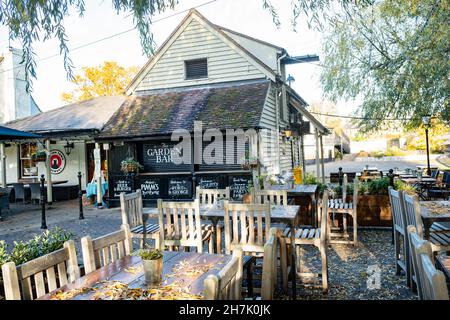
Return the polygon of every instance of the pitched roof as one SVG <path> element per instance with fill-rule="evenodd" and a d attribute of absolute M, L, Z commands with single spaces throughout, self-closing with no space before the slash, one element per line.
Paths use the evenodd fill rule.
<path fill-rule="evenodd" d="M 99 130 L 102 129 L 104 125 L 114 113 L 122 104 L 126 100 L 126 96 L 116 96 L 112 97 L 99 97 L 81 102 L 71 104 L 32 116 L 8 122 L 5 126 L 18 130 L 33 132 L 41 132 L 39 133 L 50 132 L 79 131 Z"/>
<path fill-rule="evenodd" d="M 275 79 L 275 74 L 273 70 L 253 54 L 242 46 L 225 32 L 225 28 L 216 25 L 211 22 L 202 15 L 195 9 L 191 9 L 185 17 L 160 47 L 156 51 L 155 53 L 140 70 L 132 80 L 125 90 L 128 94 L 135 89 L 140 81 L 144 78 L 147 73 L 157 62 L 176 38 L 181 31 L 183 26 L 186 25 L 191 17 L 195 18 L 209 27 L 211 31 L 220 37 L 232 47 L 246 57 L 268 77 Z M 254 38 L 247 36 L 247 38 L 255 40 Z M 260 39 L 259 42 L 264 43 Z M 265 41 L 264 44 L 269 45 Z M 271 46 L 278 48 L 272 44 Z"/>
<path fill-rule="evenodd" d="M 239 83 L 205 86 L 199 88 L 183 89 L 161 90 L 153 93 L 131 96 L 128 100 L 112 117 L 99 134 L 97 138 L 112 138 L 163 135 L 171 134 L 175 129 L 185 129 L 192 132 L 194 121 L 202 121 L 203 129 L 213 128 L 220 129 L 256 128 L 259 123 L 271 81 L 265 80 L 258 81 L 244 82 Z"/>

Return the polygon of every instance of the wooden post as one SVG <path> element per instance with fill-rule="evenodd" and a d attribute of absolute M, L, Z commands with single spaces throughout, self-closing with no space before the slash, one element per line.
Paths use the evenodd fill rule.
<path fill-rule="evenodd" d="M 52 195 L 52 181 L 51 172 L 50 153 L 50 140 L 48 139 L 46 140 L 45 141 L 45 147 L 47 151 L 48 155 L 46 161 L 46 169 L 47 189 L 47 203 L 51 205 L 53 200 Z"/>
<path fill-rule="evenodd" d="M 325 178 L 324 161 L 324 154 L 323 141 L 323 137 L 321 133 L 319 137 L 320 141 L 321 157 L 321 171 L 322 183 L 325 184 Z"/>
<path fill-rule="evenodd" d="M 97 206 L 98 208 L 102 208 L 103 201 L 103 197 L 101 176 L 101 154 L 100 145 L 99 143 L 95 143 L 94 157 L 95 167 L 95 175 L 97 178 Z"/>
<path fill-rule="evenodd" d="M 0 144 L 0 155 L 1 159 L 0 160 L 1 164 L 2 178 L 2 187 L 5 188 L 7 187 L 6 165 L 6 158 L 5 143 L 3 142 L 1 143 Z"/>
<path fill-rule="evenodd" d="M 320 156 L 319 152 L 320 146 L 318 129 L 316 127 L 315 129 L 315 142 L 316 150 L 315 154 L 316 170 L 316 176 L 318 180 L 320 176 Z"/>

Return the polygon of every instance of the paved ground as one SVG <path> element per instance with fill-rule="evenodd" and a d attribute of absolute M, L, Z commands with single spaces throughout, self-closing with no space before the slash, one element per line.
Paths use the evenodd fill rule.
<path fill-rule="evenodd" d="M 396 167 L 402 170 L 409 168 L 415 169 L 417 165 L 426 165 L 426 160 L 412 160 L 404 161 L 406 160 L 398 161 L 375 160 L 373 161 L 355 161 L 345 160 L 341 161 L 337 161 L 333 162 L 325 163 L 325 175 L 329 177 L 330 172 L 338 172 L 338 168 L 342 167 L 344 172 L 362 172 L 366 164 L 372 167 L 376 167 L 384 173 L 386 173 L 391 169 Z M 434 165 L 440 167 L 444 166 L 435 160 L 437 156 L 433 155 L 430 160 L 430 165 Z M 315 164 L 306 166 L 306 172 L 316 172 L 316 168 Z"/>
<path fill-rule="evenodd" d="M 395 276 L 393 247 L 391 243 L 391 231 L 367 231 L 361 230 L 361 243 L 356 249 L 349 245 L 334 245 L 330 248 L 329 258 L 330 291 L 327 296 L 322 295 L 321 291 L 313 288 L 307 288 L 300 286 L 298 292 L 298 299 L 411 299 L 415 298 L 405 286 L 405 276 Z M 53 209 L 47 210 L 47 224 L 50 229 L 57 226 L 75 233 L 78 252 L 79 252 L 79 240 L 82 236 L 89 235 L 97 237 L 119 229 L 121 221 L 119 209 L 103 209 L 85 208 L 85 220 L 78 220 L 78 213 L 77 200 L 53 204 Z M 4 240 L 11 246 L 15 240 L 28 240 L 35 234 L 42 232 L 40 228 L 41 222 L 41 213 L 38 206 L 12 204 L 10 212 L 4 214 L 4 220 L 0 222 L 0 240 Z M 312 270 L 319 266 L 318 253 L 314 247 L 304 251 L 305 260 L 304 267 Z M 380 287 L 375 286 L 371 289 L 367 287 L 367 283 L 370 271 L 368 267 L 380 269 Z M 287 299 L 286 295 L 278 298 Z"/>

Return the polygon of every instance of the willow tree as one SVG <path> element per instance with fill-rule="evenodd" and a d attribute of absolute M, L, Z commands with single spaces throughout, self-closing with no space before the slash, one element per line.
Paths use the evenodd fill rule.
<path fill-rule="evenodd" d="M 69 79 L 73 79 L 73 64 L 70 58 L 70 50 L 67 45 L 68 39 L 64 25 L 64 18 L 76 11 L 81 18 L 85 11 L 85 0 L 50 0 L 46 1 L 38 0 L 0 0 L 0 24 L 9 27 L 9 36 L 11 40 L 20 40 L 24 51 L 23 56 L 26 68 L 26 76 L 28 81 L 30 75 L 36 79 L 36 57 L 32 46 L 36 42 L 55 38 L 59 40 L 60 53 L 64 58 L 64 66 Z M 111 0 L 113 7 L 117 13 L 128 13 L 132 15 L 134 24 L 140 35 L 141 46 L 145 55 L 149 56 L 153 53 L 155 46 L 151 29 L 152 19 L 155 14 L 161 13 L 169 9 L 174 9 L 179 0 L 150 0 L 146 1 L 128 0 Z M 365 5 L 370 3 L 374 0 L 291 0 L 293 14 L 291 22 L 295 29 L 297 20 L 302 16 L 307 17 L 309 25 L 320 25 L 319 21 L 329 18 L 327 12 L 333 4 L 341 5 L 345 8 L 361 4 Z M 263 8 L 271 13 L 274 23 L 280 25 L 276 7 L 268 0 L 261 0 Z"/>
<path fill-rule="evenodd" d="M 450 49 L 449 0 L 383 0 L 367 8 L 356 10 L 351 7 L 343 8 L 330 22 L 324 42 L 324 67 L 321 80 L 326 95 L 333 100 L 343 98 L 350 99 L 359 98 L 362 102 L 359 108 L 359 113 L 362 118 L 359 122 L 361 130 L 372 131 L 381 128 L 385 123 L 385 119 L 399 119 L 402 124 L 410 128 L 420 125 L 422 116 L 429 114 L 443 121 L 450 121 L 449 96 L 449 57 Z"/>

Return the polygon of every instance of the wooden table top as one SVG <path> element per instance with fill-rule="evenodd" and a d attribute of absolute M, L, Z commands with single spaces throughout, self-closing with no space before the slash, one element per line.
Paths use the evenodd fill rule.
<path fill-rule="evenodd" d="M 299 184 L 301 185 L 296 185 L 292 188 L 286 185 L 275 185 L 271 186 L 271 190 L 287 190 L 289 195 L 312 195 L 316 194 L 318 187 L 318 185 L 309 185 Z"/>
<path fill-rule="evenodd" d="M 401 180 L 406 183 L 413 184 L 421 183 L 424 184 L 433 184 L 437 182 L 437 180 L 433 178 L 430 178 L 425 177 L 421 178 L 402 178 Z"/>
<path fill-rule="evenodd" d="M 421 215 L 422 219 L 429 219 L 435 221 L 450 221 L 450 201 L 420 201 Z"/>
<path fill-rule="evenodd" d="M 80 278 L 75 282 L 64 286 L 50 293 L 39 298 L 38 300 L 58 300 L 58 292 L 65 292 L 67 295 L 75 293 L 79 293 L 72 297 L 65 296 L 71 300 L 112 300 L 114 298 L 107 295 L 119 289 L 121 285 L 129 289 L 139 289 L 128 291 L 126 299 L 124 295 L 115 298 L 134 300 L 129 294 L 136 294 L 141 290 L 148 290 L 151 295 L 150 299 L 161 300 L 177 298 L 189 299 L 191 294 L 193 299 L 199 299 L 204 289 L 203 282 L 209 274 L 217 274 L 231 259 L 232 255 L 185 252 L 171 251 L 165 251 L 163 255 L 163 273 L 162 284 L 154 286 L 148 286 L 145 282 L 141 258 L 135 255 L 127 256 Z M 115 284 L 115 288 L 111 286 Z"/>
<path fill-rule="evenodd" d="M 300 205 L 272 205 L 270 213 L 271 219 L 279 221 L 284 222 L 290 223 L 295 221 L 300 211 Z M 214 205 L 201 205 L 200 209 L 201 211 L 201 216 L 203 219 L 218 218 L 224 218 L 224 209 L 221 209 Z M 158 208 L 144 208 L 144 214 L 149 216 L 151 218 L 157 218 L 159 214 L 158 212 Z"/>
<path fill-rule="evenodd" d="M 450 282 L 450 256 L 449 256 L 445 254 L 439 254 L 441 255 L 437 255 L 436 259 L 441 268 L 440 268 L 444 273 L 447 279 L 447 282 Z"/>

